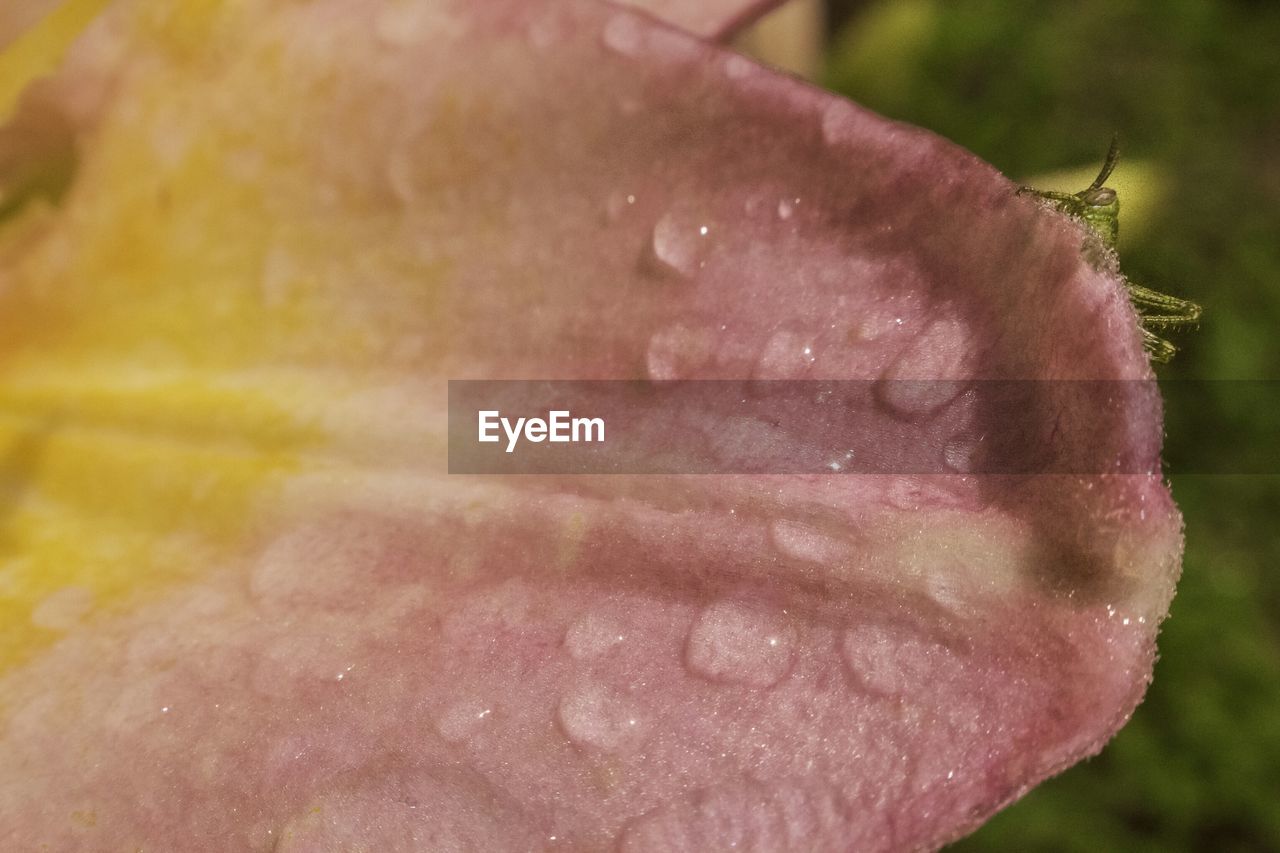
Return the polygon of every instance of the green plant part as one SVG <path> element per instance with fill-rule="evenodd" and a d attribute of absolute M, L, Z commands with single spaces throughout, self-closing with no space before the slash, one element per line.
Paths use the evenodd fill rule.
<path fill-rule="evenodd" d="M 1083 221 L 1109 250 L 1117 251 L 1119 228 L 1119 199 L 1115 190 L 1104 185 L 1112 173 L 1119 159 L 1118 137 L 1113 137 L 1107 156 L 1097 177 L 1085 190 L 1072 194 L 1021 187 L 1017 192 L 1034 194 L 1048 201 L 1060 211 Z M 1201 308 L 1198 304 L 1159 292 L 1134 283 L 1125 278 L 1126 289 L 1139 318 L 1144 346 L 1154 362 L 1167 363 L 1176 352 L 1176 347 L 1156 332 L 1195 325 L 1201 316 Z"/>

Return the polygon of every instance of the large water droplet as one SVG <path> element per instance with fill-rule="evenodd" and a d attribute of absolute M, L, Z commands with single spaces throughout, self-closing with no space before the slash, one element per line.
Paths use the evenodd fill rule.
<path fill-rule="evenodd" d="M 948 649 L 940 644 L 909 634 L 910 629 L 902 626 L 892 627 L 870 624 L 850 628 L 842 635 L 840 651 L 849 674 L 854 683 L 868 691 L 888 697 L 901 697 L 910 692 L 925 692 L 954 662 Z"/>
<path fill-rule="evenodd" d="M 967 384 L 959 379 L 971 368 L 967 327 L 958 320 L 944 319 L 933 322 L 886 369 L 877 385 L 877 397 L 893 415 L 906 419 L 929 418 L 961 394 Z"/>
<path fill-rule="evenodd" d="M 714 353 L 715 338 L 708 330 L 694 330 L 681 325 L 675 325 L 659 331 L 651 338 L 646 357 L 646 365 L 649 378 L 655 381 L 666 381 L 690 378 L 707 365 Z"/>
<path fill-rule="evenodd" d="M 620 751 L 633 748 L 643 743 L 647 730 L 647 720 L 639 702 L 600 683 L 591 682 L 576 686 L 562 698 L 558 708 L 559 722 L 565 733 L 579 746 L 607 751 Z"/>
<path fill-rule="evenodd" d="M 781 619 L 765 612 L 736 602 L 722 601 L 711 605 L 702 612 L 691 629 L 686 650 L 686 662 L 693 673 L 713 681 L 765 688 L 777 683 L 788 673 L 792 665 L 795 643 L 795 632 Z"/>
<path fill-rule="evenodd" d="M 573 623 L 565 634 L 564 646 L 572 658 L 579 660 L 589 660 L 604 656 L 626 640 L 626 631 L 617 619 L 599 613 L 589 613 Z"/>
<path fill-rule="evenodd" d="M 646 270 L 659 275 L 682 278 L 692 278 L 705 264 L 705 255 L 710 245 L 711 227 L 704 223 L 690 222 L 681 217 L 668 213 L 661 217 L 654 226 L 649 244 L 642 258 L 642 263 Z"/>

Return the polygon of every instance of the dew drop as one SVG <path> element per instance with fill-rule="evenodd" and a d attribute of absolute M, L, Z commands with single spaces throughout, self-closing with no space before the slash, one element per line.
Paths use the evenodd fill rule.
<path fill-rule="evenodd" d="M 579 746 L 607 751 L 620 751 L 636 747 L 643 742 L 648 729 L 642 708 L 636 700 L 593 681 L 575 687 L 562 698 L 558 708 L 558 720 L 565 734 Z"/>
<path fill-rule="evenodd" d="M 607 48 L 619 54 L 630 57 L 635 57 L 642 51 L 644 44 L 644 34 L 640 23 L 635 16 L 624 13 L 614 14 L 606 24 L 602 33 L 602 40 Z"/>
<path fill-rule="evenodd" d="M 589 613 L 572 624 L 566 633 L 564 644 L 569 655 L 577 660 L 589 660 L 604 656 L 626 640 L 626 633 L 623 627 L 616 619 L 597 613 Z"/>
<path fill-rule="evenodd" d="M 903 635 L 908 629 L 866 624 L 846 629 L 841 639 L 840 651 L 848 673 L 854 683 L 866 690 L 887 697 L 900 697 L 912 692 L 924 691 L 956 663 L 947 647 L 917 636 Z"/>
<path fill-rule="evenodd" d="M 691 279 L 705 264 L 704 256 L 709 246 L 711 229 L 706 224 L 685 222 L 675 215 L 669 213 L 662 216 L 654 226 L 649 244 L 642 258 L 642 267 L 661 276 Z"/>
<path fill-rule="evenodd" d="M 784 220 L 788 220 L 794 215 L 796 208 L 802 200 L 798 198 L 782 198 L 777 205 L 777 214 L 780 219 Z"/>
<path fill-rule="evenodd" d="M 961 394 L 967 383 L 955 377 L 965 375 L 970 363 L 967 329 L 959 320 L 945 319 L 935 321 L 910 344 L 886 369 L 876 387 L 878 399 L 892 415 L 908 420 L 931 417 Z"/>
<path fill-rule="evenodd" d="M 458 742 L 474 736 L 491 719 L 493 711 L 491 704 L 475 699 L 455 703 L 448 707 L 437 720 L 436 727 L 441 737 L 450 742 Z"/>
<path fill-rule="evenodd" d="M 692 673 L 712 681 L 763 688 L 774 685 L 788 673 L 792 665 L 795 643 L 794 631 L 780 619 L 761 611 L 735 602 L 723 601 L 711 605 L 701 613 L 691 629 L 686 650 L 686 662 Z"/>
<path fill-rule="evenodd" d="M 838 473 L 843 471 L 851 465 L 855 459 L 856 455 L 853 450 L 846 450 L 844 453 L 829 462 L 827 466 L 830 471 Z"/>
<path fill-rule="evenodd" d="M 774 334 L 765 345 L 757 361 L 753 378 L 759 380 L 797 379 L 803 377 L 816 360 L 813 344 L 796 334 L 788 331 L 782 331 Z"/>

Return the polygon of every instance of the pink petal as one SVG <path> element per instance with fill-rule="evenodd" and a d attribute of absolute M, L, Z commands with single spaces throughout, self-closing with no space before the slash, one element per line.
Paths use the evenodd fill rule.
<path fill-rule="evenodd" d="M 70 577 L 92 613 L 46 604 L 41 621 L 60 638 L 0 680 L 7 723 L 0 753 L 0 837 L 6 846 L 315 849 L 362 843 L 384 850 L 431 848 L 892 849 L 935 846 L 968 830 L 1043 778 L 1098 750 L 1140 701 L 1181 555 L 1180 519 L 1158 474 L 469 478 L 444 473 L 446 378 L 1150 379 L 1134 318 L 1117 276 L 1083 260 L 1081 230 L 1021 197 L 989 166 L 931 134 L 892 123 L 646 18 L 587 1 L 403 4 L 324 0 L 221 13 L 197 24 L 121 10 L 80 46 L 66 73 L 39 96 L 68 113 L 82 148 L 76 184 L 57 209 L 35 205 L 0 229 L 0 388 L 37 445 L 10 537 L 32 565 L 57 541 L 81 543 Z M 1100 444 L 1134 471 L 1156 465 L 1161 428 L 1159 408 L 1136 398 L 1105 409 L 1046 383 L 1039 426 L 1078 445 Z M 882 399 L 889 422 L 919 426 L 947 453 L 946 423 L 981 423 L 980 397 Z M 1045 436 L 1008 437 L 988 427 L 1015 451 L 1035 452 Z"/>
<path fill-rule="evenodd" d="M 683 2 L 679 0 L 612 0 L 618 4 L 642 10 L 677 27 L 704 38 L 715 40 L 726 40 L 784 2 L 786 0 L 702 0 L 698 2 Z"/>

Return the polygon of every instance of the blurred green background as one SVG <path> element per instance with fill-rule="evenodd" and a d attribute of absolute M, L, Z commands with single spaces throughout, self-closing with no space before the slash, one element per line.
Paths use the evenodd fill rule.
<path fill-rule="evenodd" d="M 1280 2 L 1082 0 L 1077 2 L 974 0 L 886 0 L 871 2 L 828 3 L 830 41 L 819 81 L 886 115 L 932 129 L 977 153 L 1017 181 L 1080 190 L 1095 175 L 1114 131 L 1122 137 L 1122 161 L 1113 184 L 1121 193 L 1121 265 L 1129 278 L 1205 306 L 1200 330 L 1170 335 L 1182 350 L 1172 364 L 1158 369 L 1161 378 L 1280 379 Z M 1036 789 L 953 850 L 1214 850 L 1280 850 L 1280 476 L 1175 476 L 1172 489 L 1186 519 L 1187 555 L 1171 617 L 1163 627 L 1154 684 L 1130 724 L 1100 755 Z M 1211 381 L 1168 402 L 1166 456 L 1208 471 L 1240 446 L 1272 446 L 1280 441 L 1280 395 L 1257 394 L 1258 385 Z"/>

